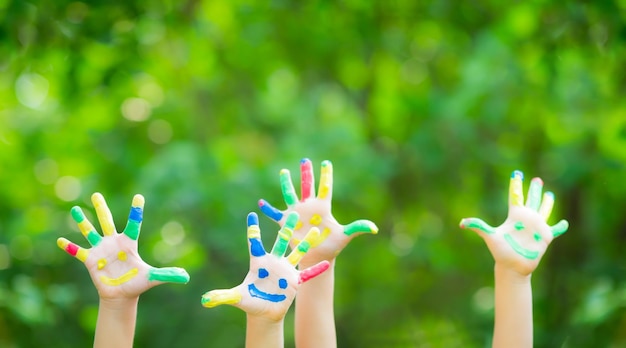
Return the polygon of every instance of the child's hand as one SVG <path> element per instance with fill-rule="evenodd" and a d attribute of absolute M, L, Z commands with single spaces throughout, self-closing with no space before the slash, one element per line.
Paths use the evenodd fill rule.
<path fill-rule="evenodd" d="M 138 194 L 133 197 L 132 205 L 126 227 L 122 233 L 117 233 L 112 216 L 101 193 L 93 193 L 92 200 L 103 231 L 103 237 L 98 233 L 79 207 L 72 207 L 71 215 L 92 247 L 87 250 L 63 238 L 59 238 L 57 242 L 58 246 L 84 263 L 98 292 L 101 299 L 135 298 L 150 288 L 167 282 L 180 283 L 185 283 L 189 282 L 189 276 L 184 269 L 172 267 L 164 268 L 154 268 L 143 261 L 137 251 L 137 240 L 139 236 L 143 215 L 144 197 Z"/>
<path fill-rule="evenodd" d="M 292 245 L 297 244 L 311 228 L 316 226 L 321 232 L 321 238 L 311 242 L 313 249 L 305 257 L 302 263 L 308 266 L 323 260 L 332 261 L 339 253 L 354 237 L 363 233 L 377 234 L 378 228 L 374 223 L 368 220 L 358 220 L 344 226 L 337 222 L 331 212 L 331 206 L 333 183 L 332 165 L 330 161 L 323 161 L 322 165 L 320 182 L 317 197 L 315 196 L 314 177 L 311 160 L 303 159 L 300 164 L 301 170 L 301 198 L 298 200 L 289 171 L 283 168 L 280 173 L 280 181 L 284 200 L 287 205 L 287 209 L 283 211 L 278 210 L 262 199 L 259 202 L 260 209 L 264 214 L 277 222 L 282 226 L 285 224 L 285 217 L 291 212 L 298 212 L 300 219 L 295 227 Z"/>
<path fill-rule="evenodd" d="M 209 308 L 224 304 L 230 304 L 243 310 L 250 315 L 261 316 L 276 321 L 282 320 L 292 302 L 301 283 L 308 281 L 328 269 L 329 263 L 325 261 L 299 272 L 295 267 L 310 248 L 310 241 L 320 237 L 318 229 L 312 229 L 288 256 L 284 257 L 291 236 L 298 217 L 296 213 L 292 213 L 287 217 L 284 225 L 279 231 L 271 253 L 266 253 L 262 243 L 257 214 L 249 213 L 247 220 L 247 235 L 249 244 L 250 260 L 250 266 L 249 271 L 242 283 L 238 286 L 230 289 L 209 291 L 202 296 L 202 305 Z"/>
<path fill-rule="evenodd" d="M 492 227 L 480 219 L 476 218 L 467 218 L 462 220 L 460 224 L 461 228 L 468 228 L 479 234 L 485 241 L 497 265 L 504 266 L 517 272 L 522 275 L 527 275 L 533 272 L 538 265 L 548 246 L 554 238 L 566 232 L 569 223 L 564 219 L 553 226 L 549 226 L 546 222 L 551 212 L 554 202 L 554 196 L 551 192 L 547 192 L 541 197 L 543 183 L 540 178 L 532 179 L 528 192 L 528 197 L 525 206 L 523 194 L 523 174 L 519 171 L 514 171 L 511 177 L 509 191 L 509 211 L 508 216 L 504 223 L 496 228 Z"/>

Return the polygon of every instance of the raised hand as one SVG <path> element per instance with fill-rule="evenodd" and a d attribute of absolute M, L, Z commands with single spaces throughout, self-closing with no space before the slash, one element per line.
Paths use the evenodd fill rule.
<path fill-rule="evenodd" d="M 528 192 L 528 196 L 525 205 L 523 191 L 523 174 L 519 171 L 514 171 L 510 179 L 509 196 L 509 208 L 508 217 L 502 225 L 494 228 L 478 218 L 466 218 L 461 221 L 460 226 L 475 231 L 484 239 L 497 265 L 512 269 L 522 275 L 527 275 L 533 272 L 538 265 L 541 258 L 554 238 L 566 232 L 568 228 L 568 221 L 562 220 L 550 227 L 546 222 L 551 213 L 554 202 L 554 196 L 552 192 L 545 192 L 542 199 L 543 181 L 539 178 L 532 179 Z"/>
<path fill-rule="evenodd" d="M 241 309 L 250 315 L 261 316 L 276 321 L 282 320 L 292 302 L 301 283 L 308 281 L 328 269 L 329 263 L 324 261 L 302 271 L 297 271 L 295 267 L 309 250 L 311 246 L 311 241 L 320 237 L 318 229 L 312 229 L 288 256 L 284 256 L 293 233 L 293 229 L 298 220 L 298 213 L 292 212 L 287 216 L 283 227 L 279 230 L 276 240 L 270 253 L 266 252 L 262 243 L 258 219 L 256 213 L 250 213 L 247 218 L 247 233 L 250 256 L 250 264 L 249 271 L 241 284 L 231 289 L 213 290 L 206 293 L 202 296 L 202 306 L 210 308 L 224 304 L 232 305 Z"/>
<path fill-rule="evenodd" d="M 302 263 L 308 265 L 324 260 L 332 261 L 355 236 L 365 233 L 377 234 L 378 228 L 374 223 L 368 220 L 358 220 L 346 225 L 341 225 L 333 216 L 331 210 L 333 183 L 333 170 L 331 162 L 327 160 L 322 162 L 321 175 L 317 196 L 315 196 L 315 183 L 312 164 L 308 158 L 300 161 L 301 179 L 301 196 L 299 200 L 294 188 L 289 170 L 283 168 L 280 173 L 280 183 L 284 200 L 287 205 L 287 209 L 283 211 L 275 208 L 262 198 L 259 202 L 259 207 L 264 214 L 283 226 L 286 221 L 286 217 L 292 212 L 297 212 L 300 218 L 294 229 L 294 237 L 292 241 L 292 246 L 296 244 L 303 238 L 305 233 L 315 226 L 320 230 L 320 238 L 311 242 L 312 249 L 305 257 Z"/>
<path fill-rule="evenodd" d="M 178 283 L 185 283 L 189 282 L 189 276 L 184 269 L 175 267 L 159 268 L 152 267 L 142 260 L 137 250 L 137 242 L 140 232 L 143 217 L 144 197 L 140 195 L 134 195 L 126 227 L 122 233 L 117 233 L 112 216 L 101 193 L 93 193 L 92 200 L 104 235 L 100 235 L 86 217 L 80 207 L 73 207 L 70 213 L 78 225 L 80 230 L 92 247 L 85 249 L 63 238 L 57 240 L 58 246 L 84 263 L 98 292 L 101 299 L 133 298 L 153 287 L 167 282 Z"/>

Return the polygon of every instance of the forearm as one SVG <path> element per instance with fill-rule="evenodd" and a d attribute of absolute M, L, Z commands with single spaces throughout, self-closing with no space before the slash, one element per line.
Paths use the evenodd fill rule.
<path fill-rule="evenodd" d="M 108 300 L 100 299 L 94 342 L 94 348 L 115 347 L 132 347 L 133 344 L 137 313 L 138 297 L 131 299 L 126 299 Z"/>
<path fill-rule="evenodd" d="M 533 345 L 533 325 L 532 302 L 531 274 L 524 276 L 511 270 L 500 267 L 496 264 L 494 273 L 495 275 L 495 318 L 493 344 L 493 348 L 498 348 L 502 347 L 507 348 L 531 348 Z"/>
<path fill-rule="evenodd" d="M 263 317 L 251 315 L 247 315 L 246 330 L 246 337 L 245 348 L 279 348 L 284 347 L 284 324 L 283 320 L 278 321 L 274 321 Z"/>
<path fill-rule="evenodd" d="M 300 286 L 296 297 L 295 320 L 295 333 L 296 347 L 301 348 L 321 347 L 330 348 L 337 347 L 333 305 L 334 287 L 334 260 L 331 261 L 329 269 L 315 278 L 308 281 Z M 303 265 L 299 268 L 305 269 L 307 265 Z"/>

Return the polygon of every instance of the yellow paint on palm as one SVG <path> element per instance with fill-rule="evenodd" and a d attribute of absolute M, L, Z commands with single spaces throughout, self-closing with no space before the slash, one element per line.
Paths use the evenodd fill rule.
<path fill-rule="evenodd" d="M 106 265 L 107 263 L 106 259 L 99 259 L 97 263 L 97 268 L 98 270 L 102 270 Z"/>
<path fill-rule="evenodd" d="M 122 261 L 125 261 L 127 259 L 127 255 L 124 251 L 120 251 L 119 253 L 118 251 L 118 259 Z"/>
<path fill-rule="evenodd" d="M 298 229 L 302 228 L 303 224 L 299 219 L 294 228 L 294 230 L 300 230 Z"/>
<path fill-rule="evenodd" d="M 103 275 L 99 277 L 101 278 L 100 279 L 104 284 L 112 286 L 117 286 L 127 282 L 133 278 L 138 275 L 138 270 L 137 268 L 133 268 L 121 276 L 117 278 L 111 278 Z"/>
<path fill-rule="evenodd" d="M 318 226 L 322 221 L 322 217 L 318 214 L 314 214 L 309 221 L 311 225 Z"/>

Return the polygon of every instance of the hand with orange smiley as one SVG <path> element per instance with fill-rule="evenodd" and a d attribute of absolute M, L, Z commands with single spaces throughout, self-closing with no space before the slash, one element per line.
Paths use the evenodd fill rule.
<path fill-rule="evenodd" d="M 318 229 L 312 229 L 292 251 L 288 256 L 284 256 L 295 225 L 298 219 L 297 213 L 292 213 L 287 216 L 285 223 L 278 233 L 276 240 L 270 253 L 266 252 L 262 243 L 258 219 L 256 213 L 250 213 L 247 218 L 247 233 L 250 256 L 250 264 L 249 271 L 241 284 L 231 289 L 213 290 L 206 293 L 202 296 L 202 306 L 209 308 L 225 304 L 232 305 L 241 309 L 249 315 L 266 318 L 278 322 L 283 319 L 293 300 L 300 285 L 324 272 L 329 266 L 328 262 L 324 261 L 299 272 L 295 267 L 311 247 L 311 241 L 319 237 Z"/>
<path fill-rule="evenodd" d="M 552 192 L 545 192 L 542 197 L 543 181 L 539 178 L 535 178 L 531 181 L 526 202 L 524 206 L 523 183 L 523 174 L 519 171 L 514 171 L 510 179 L 509 196 L 509 210 L 508 217 L 502 225 L 494 228 L 478 218 L 466 218 L 461 221 L 460 227 L 473 230 L 484 239 L 497 265 L 513 270 L 522 275 L 529 275 L 535 270 L 552 240 L 567 231 L 569 225 L 565 219 L 550 227 L 546 222 L 550 215 L 554 204 L 554 196 Z"/>
<path fill-rule="evenodd" d="M 332 261 L 354 237 L 365 233 L 374 234 L 378 233 L 378 227 L 372 222 L 368 220 L 358 220 L 346 225 L 342 225 L 332 216 L 331 207 L 333 184 L 333 170 L 332 163 L 327 160 L 322 162 L 321 175 L 317 196 L 315 196 L 315 180 L 311 161 L 306 158 L 300 161 L 301 179 L 301 196 L 299 200 L 294 188 L 289 170 L 283 168 L 280 172 L 280 183 L 284 200 L 287 205 L 287 209 L 282 211 L 272 206 L 262 198 L 259 202 L 259 207 L 264 214 L 282 226 L 290 212 L 298 212 L 300 219 L 294 229 L 294 237 L 292 241 L 292 246 L 298 243 L 303 238 L 305 233 L 314 227 L 320 230 L 321 235 L 319 239 L 312 241 L 312 250 L 305 256 L 302 265 L 310 265 L 323 260 Z"/>
<path fill-rule="evenodd" d="M 61 237 L 56 241 L 59 247 L 85 264 L 101 299 L 134 298 L 154 286 L 169 282 L 174 283 L 185 283 L 189 282 L 189 276 L 184 269 L 175 267 L 157 268 L 151 266 L 142 260 L 137 250 L 137 242 L 140 232 L 143 217 L 144 197 L 140 195 L 134 195 L 132 205 L 126 227 L 121 234 L 116 231 L 113 219 L 104 199 L 100 193 L 93 193 L 92 199 L 103 233 L 102 237 L 86 217 L 80 207 L 73 207 L 70 213 L 78 225 L 80 230 L 92 247 L 87 249 L 81 247 Z"/>

